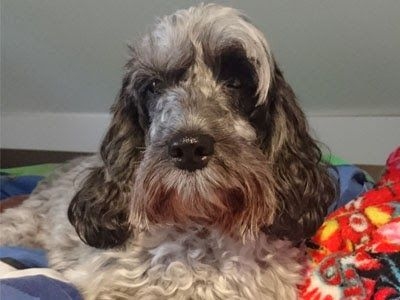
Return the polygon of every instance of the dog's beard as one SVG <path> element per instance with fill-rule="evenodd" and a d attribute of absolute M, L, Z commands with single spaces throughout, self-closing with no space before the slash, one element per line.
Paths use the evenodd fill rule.
<path fill-rule="evenodd" d="M 233 145 L 220 146 L 215 155 L 206 168 L 193 172 L 184 171 L 173 167 L 171 161 L 160 159 L 163 155 L 161 150 L 148 148 L 137 170 L 132 198 L 131 222 L 136 228 L 141 225 L 159 224 L 186 225 L 196 224 L 207 226 L 211 226 L 231 235 L 238 235 L 244 238 L 257 236 L 261 226 L 271 224 L 276 212 L 277 203 L 274 192 L 274 182 L 269 171 L 269 167 L 262 152 L 253 146 L 240 144 L 240 148 Z"/>

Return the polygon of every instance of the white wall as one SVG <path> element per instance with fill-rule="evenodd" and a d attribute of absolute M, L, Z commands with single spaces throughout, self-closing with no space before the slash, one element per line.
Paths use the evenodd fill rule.
<path fill-rule="evenodd" d="M 396 131 L 389 133 L 380 130 L 399 124 L 400 108 L 400 0 L 341 0 L 331 1 L 309 0 L 298 1 L 280 0 L 256 0 L 251 1 L 218 1 L 244 10 L 266 35 L 277 58 L 298 95 L 301 103 L 308 115 L 315 117 L 363 116 L 363 126 L 369 126 L 368 135 L 361 135 L 339 124 L 332 124 L 329 118 L 322 122 L 316 122 L 318 135 L 333 150 L 343 147 L 343 156 L 364 161 L 377 157 L 372 162 L 381 163 L 395 140 L 400 145 L 400 134 Z M 1 0 L 1 126 L 1 147 L 12 147 L 9 137 L 19 140 L 18 147 L 39 149 L 43 144 L 49 147 L 84 151 L 86 146 L 74 144 L 74 135 L 55 147 L 50 145 L 57 135 L 56 128 L 48 123 L 48 128 L 41 129 L 42 137 L 35 139 L 33 129 L 46 124 L 30 123 L 31 137 L 24 130 L 18 131 L 11 124 L 29 114 L 50 113 L 68 118 L 73 114 L 91 132 L 103 132 L 104 128 L 96 128 L 81 114 L 99 114 L 105 116 L 119 88 L 122 67 L 127 53 L 125 45 L 128 40 L 134 40 L 153 23 L 156 17 L 172 12 L 178 8 L 187 7 L 199 1 L 170 0 L 135 1 L 126 0 Z M 349 126 L 357 131 L 365 132 L 356 118 L 346 118 Z M 63 121 L 62 127 L 73 128 L 75 124 Z M 39 118 L 44 122 L 50 121 L 47 114 Z M 90 149 L 97 145 L 91 135 L 87 140 L 93 140 Z M 355 144 L 363 143 L 365 149 L 359 149 Z M 379 134 L 379 145 L 373 146 Z M 379 127 L 375 117 L 379 117 Z M 389 121 L 385 116 L 392 116 Z"/>
<path fill-rule="evenodd" d="M 1 143 L 9 148 L 66 151 L 96 152 L 110 120 L 110 114 L 76 113 L 20 113 L 9 113 L 2 118 L 1 125 L 8 130 L 2 130 Z M 372 164 L 383 165 L 389 153 L 396 147 L 400 145 L 400 117 L 326 116 L 310 116 L 309 121 L 315 136 L 328 147 L 332 153 L 341 157 L 349 162 L 361 164 Z"/>

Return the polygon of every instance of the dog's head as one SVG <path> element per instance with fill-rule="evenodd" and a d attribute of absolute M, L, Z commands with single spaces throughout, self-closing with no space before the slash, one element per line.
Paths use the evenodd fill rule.
<path fill-rule="evenodd" d="M 129 235 L 129 227 L 139 228 L 151 224 L 171 224 L 188 225 L 193 223 L 218 228 L 225 233 L 243 237 L 257 235 L 261 230 L 277 237 L 298 240 L 312 235 L 321 223 L 335 192 L 334 186 L 321 159 L 321 153 L 314 140 L 310 137 L 306 120 L 296 101 L 294 93 L 283 77 L 261 32 L 236 10 L 216 5 L 201 5 L 161 19 L 152 32 L 131 48 L 132 56 L 127 65 L 120 94 L 112 109 L 113 120 L 100 148 L 104 166 L 93 171 L 70 204 L 69 217 L 81 238 L 90 245 L 105 248 L 123 243 Z"/>

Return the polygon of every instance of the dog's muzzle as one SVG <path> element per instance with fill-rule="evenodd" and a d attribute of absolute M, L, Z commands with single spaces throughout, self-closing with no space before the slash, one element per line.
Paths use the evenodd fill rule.
<path fill-rule="evenodd" d="M 215 141 L 212 136 L 205 134 L 178 134 L 173 137 L 170 141 L 168 147 L 168 152 L 171 159 L 174 163 L 176 167 L 180 169 L 185 170 L 192 172 L 196 170 L 204 168 L 208 163 L 210 159 L 214 153 L 214 147 Z"/>

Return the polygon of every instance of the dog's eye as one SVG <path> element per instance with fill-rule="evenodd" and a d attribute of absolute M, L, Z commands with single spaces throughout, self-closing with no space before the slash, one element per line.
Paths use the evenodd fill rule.
<path fill-rule="evenodd" d="M 161 94 L 163 88 L 163 84 L 161 80 L 157 79 L 154 79 L 150 81 L 150 83 L 146 85 L 145 91 L 146 95 L 151 96 L 157 95 Z"/>
<path fill-rule="evenodd" d="M 233 77 L 225 81 L 225 85 L 229 88 L 234 89 L 238 89 L 242 87 L 242 81 L 237 77 Z"/>

